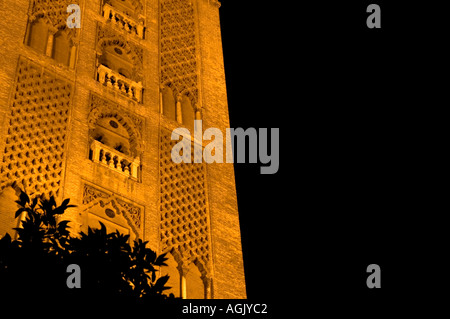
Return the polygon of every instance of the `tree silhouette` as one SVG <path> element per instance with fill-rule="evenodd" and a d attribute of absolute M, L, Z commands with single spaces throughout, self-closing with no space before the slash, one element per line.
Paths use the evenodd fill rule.
<path fill-rule="evenodd" d="M 21 227 L 15 228 L 17 232 L 17 239 L 13 240 L 9 234 L 0 239 L 0 288 L 2 301 L 39 304 L 48 303 L 63 305 L 67 303 L 84 302 L 99 303 L 120 301 L 121 304 L 146 304 L 157 301 L 172 299 L 174 295 L 168 296 L 164 295 L 164 291 L 171 288 L 166 286 L 169 276 L 158 276 L 159 267 L 166 266 L 166 254 L 157 255 L 154 251 L 147 247 L 148 242 L 138 239 L 130 246 L 130 236 L 118 232 L 108 233 L 104 224 L 100 223 L 100 229 L 88 228 L 87 234 L 82 232 L 76 236 L 71 236 L 69 222 L 61 218 L 67 209 L 75 206 L 69 204 L 70 200 L 66 199 L 58 206 L 54 197 L 39 196 L 31 200 L 25 192 L 21 191 L 19 198 L 16 202 L 20 207 L 15 214 L 16 218 L 25 213 L 26 217 L 21 222 Z M 81 267 L 81 289 L 69 289 L 66 284 L 66 280 L 69 275 L 67 268 L 71 263 Z"/>

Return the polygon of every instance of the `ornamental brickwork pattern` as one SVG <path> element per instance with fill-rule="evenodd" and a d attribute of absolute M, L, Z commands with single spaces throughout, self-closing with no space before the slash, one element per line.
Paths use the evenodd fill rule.
<path fill-rule="evenodd" d="M 17 73 L 15 86 L 11 99 L 11 110 L 6 140 L 6 145 L 0 167 L 0 191 L 9 183 L 15 181 L 24 186 L 30 194 L 50 194 L 59 195 L 63 173 L 63 165 L 67 135 L 66 130 L 68 124 L 72 87 L 70 83 L 53 75 L 40 66 L 24 58 L 20 58 Z"/>
<path fill-rule="evenodd" d="M 204 164 L 196 163 L 187 164 L 185 163 L 175 164 L 172 160 L 171 155 L 171 151 L 176 142 L 171 140 L 171 132 L 161 129 L 160 158 L 160 193 L 161 231 L 162 251 L 172 251 L 172 254 L 178 257 L 188 264 L 191 262 L 201 262 L 204 267 L 208 269 L 210 247 L 209 228 L 205 181 L 205 173 Z"/>
<path fill-rule="evenodd" d="M 160 82 L 162 87 L 171 87 L 175 97 L 179 95 L 185 95 L 189 97 L 193 106 L 198 105 L 198 75 L 196 41 L 196 31 L 194 7 L 191 1 L 187 0 L 162 0 L 160 3 L 160 41 L 161 71 Z"/>

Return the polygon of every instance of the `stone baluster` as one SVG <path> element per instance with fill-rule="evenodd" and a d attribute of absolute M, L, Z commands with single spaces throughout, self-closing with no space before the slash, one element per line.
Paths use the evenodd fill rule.
<path fill-rule="evenodd" d="M 119 79 L 117 75 L 114 75 L 114 86 L 113 84 L 114 89 L 119 90 L 120 90 L 119 85 Z"/>
<path fill-rule="evenodd" d="M 127 177 L 131 176 L 130 175 L 130 169 L 129 164 L 125 162 L 124 165 L 124 170 L 123 170 Z"/>
<path fill-rule="evenodd" d="M 102 149 L 101 152 L 102 153 L 101 158 L 101 163 L 105 165 L 108 165 L 108 163 L 106 159 L 106 154 L 105 150 Z"/>
<path fill-rule="evenodd" d="M 104 84 L 106 80 L 106 74 L 107 72 L 104 66 L 102 65 L 100 65 L 98 69 L 98 79 L 101 84 Z"/>
<path fill-rule="evenodd" d="M 114 168 L 114 165 L 113 154 L 110 153 L 112 152 L 106 152 L 107 155 L 109 155 L 109 160 L 107 162 L 107 166 L 108 164 L 109 168 Z"/>
<path fill-rule="evenodd" d="M 108 68 L 101 64 L 98 68 L 98 81 L 103 84 L 106 84 L 106 86 L 122 92 L 124 94 L 129 96 L 127 97 L 133 98 L 139 102 L 143 101 L 142 100 L 142 82 L 135 82 L 119 74 L 114 72 Z"/>

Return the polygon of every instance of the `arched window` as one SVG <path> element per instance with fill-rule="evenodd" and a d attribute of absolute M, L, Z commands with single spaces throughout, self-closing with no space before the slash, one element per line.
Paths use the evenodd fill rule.
<path fill-rule="evenodd" d="M 165 256 L 169 259 L 166 262 L 167 266 L 161 268 L 161 275 L 169 275 L 169 279 L 166 285 L 172 288 L 166 291 L 167 295 L 172 293 L 175 297 L 180 297 L 184 299 L 206 299 L 207 297 L 205 285 L 202 274 L 195 263 L 191 263 L 187 268 L 183 266 L 183 262 L 178 263 L 172 254 L 169 253 Z"/>
<path fill-rule="evenodd" d="M 29 27 L 25 43 L 41 54 L 46 55 L 54 59 L 58 63 L 73 68 L 75 63 L 76 48 L 73 43 L 68 33 L 73 32 L 64 27 L 55 32 L 50 30 L 52 29 L 45 18 L 38 18 L 29 24 Z"/>
<path fill-rule="evenodd" d="M 191 263 L 189 267 L 189 270 L 186 275 L 186 285 L 187 299 L 205 299 L 205 285 L 202 279 L 202 275 L 197 266 L 193 263 Z"/>
<path fill-rule="evenodd" d="M 39 53 L 44 54 L 46 53 L 49 29 L 48 25 L 41 19 L 37 19 L 32 22 L 29 28 L 28 39 L 26 44 L 39 52 Z"/>
<path fill-rule="evenodd" d="M 138 80 L 133 77 L 133 65 L 132 58 L 126 53 L 124 48 L 121 46 L 108 45 L 103 47 L 102 53 L 99 59 L 99 63 L 106 66 L 113 71 L 131 80 Z"/>
<path fill-rule="evenodd" d="M 63 31 L 58 31 L 54 36 L 53 42 L 53 46 L 52 57 L 56 62 L 63 64 L 67 66 L 69 65 L 71 49 L 71 44 L 68 38 L 66 33 Z"/>
<path fill-rule="evenodd" d="M 184 125 L 188 128 L 194 127 L 194 123 L 195 115 L 194 110 L 191 103 L 191 99 L 187 96 L 183 96 L 181 103 L 182 121 Z"/>
<path fill-rule="evenodd" d="M 174 121 L 176 120 L 176 104 L 173 92 L 171 88 L 169 87 L 165 87 L 162 91 L 162 93 L 163 115 L 170 119 Z"/>
<path fill-rule="evenodd" d="M 167 266 L 161 268 L 161 275 L 169 275 L 169 279 L 166 285 L 167 286 L 172 288 L 164 293 L 169 294 L 173 293 L 172 294 L 176 297 L 181 297 L 180 289 L 181 285 L 181 281 L 180 272 L 178 268 L 178 264 L 172 254 L 171 255 L 170 253 L 165 256 L 169 259 L 166 262 Z"/>

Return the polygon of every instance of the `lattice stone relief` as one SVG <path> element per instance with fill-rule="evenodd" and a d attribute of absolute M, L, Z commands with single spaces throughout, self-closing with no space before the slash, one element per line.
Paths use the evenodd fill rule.
<path fill-rule="evenodd" d="M 191 0 L 160 0 L 160 46 L 161 66 L 160 83 L 162 87 L 170 87 L 173 92 L 175 97 L 184 95 L 190 98 L 193 108 L 198 107 L 198 71 L 196 45 L 196 31 L 194 5 Z"/>
<path fill-rule="evenodd" d="M 183 163 L 179 164 L 175 164 L 172 160 L 171 155 L 171 151 L 176 142 L 171 140 L 171 132 L 161 129 L 160 154 L 160 201 L 161 227 L 160 231 L 163 251 L 170 251 L 184 262 L 188 264 L 192 262 L 201 263 L 204 269 L 209 269 L 210 249 L 210 240 L 208 214 L 206 198 L 205 175 L 205 169 L 204 164 L 197 163 L 187 164 Z"/>
<path fill-rule="evenodd" d="M 21 57 L 19 61 L 15 83 L 10 102 L 11 108 L 8 131 L 6 137 L 6 145 L 0 166 L 0 191 L 8 184 L 14 181 L 18 182 L 24 186 L 29 194 L 50 194 L 59 195 L 63 175 L 65 148 L 67 137 L 66 131 L 69 119 L 69 111 L 71 104 L 72 85 L 65 80 L 57 77 L 31 61 Z"/>
<path fill-rule="evenodd" d="M 133 64 L 133 72 L 135 73 L 132 77 L 135 81 L 141 80 L 142 75 L 143 63 L 143 48 L 131 41 L 129 41 L 110 27 L 99 24 L 97 30 L 97 47 L 96 45 L 97 54 L 101 56 L 107 47 L 111 47 L 118 48 L 124 52 L 119 54 L 123 59 L 129 59 Z"/>
<path fill-rule="evenodd" d="M 114 193 L 89 184 L 85 183 L 83 189 L 83 197 L 82 202 L 84 211 L 88 211 L 97 206 L 104 208 L 110 206 L 114 209 L 115 213 L 124 217 L 127 221 L 129 226 L 130 226 L 136 237 L 139 237 L 143 230 L 144 208 L 130 200 L 119 197 Z M 114 222 L 114 215 L 109 215 L 110 220 Z"/>

